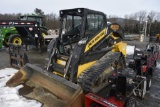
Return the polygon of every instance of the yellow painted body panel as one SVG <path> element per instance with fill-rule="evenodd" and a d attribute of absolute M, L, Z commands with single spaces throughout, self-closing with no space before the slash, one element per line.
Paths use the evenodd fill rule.
<path fill-rule="evenodd" d="M 60 73 L 56 72 L 58 71 L 53 71 L 53 74 L 59 75 L 59 76 L 63 77 L 64 75 Z"/>
<path fill-rule="evenodd" d="M 57 58 L 57 62 L 56 63 L 61 65 L 64 66 L 66 65 L 66 61 L 58 59 Z M 56 71 L 53 71 L 53 73 L 62 77 L 64 76 L 64 75 Z"/>
<path fill-rule="evenodd" d="M 96 61 L 94 61 L 81 65 L 80 64 L 78 68 L 77 79 L 81 73 L 85 70 L 93 65 Z"/>
<path fill-rule="evenodd" d="M 126 58 L 126 53 L 127 43 L 123 42 L 120 42 L 113 45 L 112 53 L 113 52 L 122 52 L 122 53 Z"/>
<path fill-rule="evenodd" d="M 94 38 L 89 41 L 85 48 L 85 51 L 83 52 L 86 52 L 91 48 L 105 36 L 106 34 L 107 29 L 106 28 L 104 29 L 94 37 Z"/>
<path fill-rule="evenodd" d="M 96 61 L 94 61 L 81 65 L 80 64 L 78 68 L 77 79 L 81 73 L 88 68 L 93 65 Z M 66 61 L 58 59 L 56 63 L 64 66 L 66 65 Z M 59 73 L 55 71 L 52 72 L 55 74 L 63 77 L 63 74 Z"/>
<path fill-rule="evenodd" d="M 112 38 L 117 39 L 120 37 L 115 37 L 113 33 L 111 34 Z"/>
<path fill-rule="evenodd" d="M 157 37 L 160 38 L 160 34 L 156 34 Z"/>
<path fill-rule="evenodd" d="M 66 65 L 66 61 L 58 59 L 57 58 L 57 62 L 55 63 L 65 66 Z"/>

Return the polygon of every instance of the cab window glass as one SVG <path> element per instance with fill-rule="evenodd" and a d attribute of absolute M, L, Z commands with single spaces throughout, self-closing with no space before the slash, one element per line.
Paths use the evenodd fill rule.
<path fill-rule="evenodd" d="M 103 29 L 104 27 L 104 23 L 103 16 L 101 15 L 89 14 L 87 17 L 87 30 L 90 31 L 97 31 L 97 32 Z"/>

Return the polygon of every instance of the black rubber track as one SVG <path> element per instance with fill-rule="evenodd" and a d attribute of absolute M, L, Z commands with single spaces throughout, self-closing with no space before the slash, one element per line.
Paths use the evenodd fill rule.
<path fill-rule="evenodd" d="M 107 68 L 111 68 L 112 66 L 111 66 L 115 61 L 120 62 L 122 62 L 118 60 L 122 57 L 121 53 L 117 52 L 109 52 L 106 54 L 98 61 L 92 66 L 86 70 L 82 73 L 81 74 L 78 79 L 78 84 L 83 88 L 84 92 L 91 92 L 95 93 L 99 91 L 101 88 L 98 87 L 102 87 L 102 88 L 108 84 L 108 77 L 112 72 L 112 71 L 114 72 L 113 68 L 112 70 L 110 69 L 109 73 L 106 75 L 109 75 L 104 78 L 104 77 L 101 77 L 105 79 L 99 83 L 98 80 L 102 75 Z"/>

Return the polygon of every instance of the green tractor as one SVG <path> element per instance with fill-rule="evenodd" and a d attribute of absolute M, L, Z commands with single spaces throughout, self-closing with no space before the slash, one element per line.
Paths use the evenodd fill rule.
<path fill-rule="evenodd" d="M 19 34 L 16 28 L 14 27 L 4 27 L 1 29 L 0 36 L 0 47 L 2 43 L 5 47 L 7 47 L 9 46 L 9 38 L 13 35 Z M 27 15 L 21 16 L 17 19 L 24 21 L 26 20 L 29 21 L 37 21 L 39 23 L 40 27 L 40 31 L 42 32 L 42 36 L 44 36 L 48 34 L 47 31 L 47 29 L 44 25 L 43 16 L 32 14 L 34 15 Z"/>
<path fill-rule="evenodd" d="M 0 35 L 2 39 L 2 41 L 1 41 L 4 46 L 7 47 L 8 47 L 9 43 L 8 41 L 10 36 L 14 34 L 18 34 L 18 31 L 13 27 L 5 27 L 1 29 Z"/>

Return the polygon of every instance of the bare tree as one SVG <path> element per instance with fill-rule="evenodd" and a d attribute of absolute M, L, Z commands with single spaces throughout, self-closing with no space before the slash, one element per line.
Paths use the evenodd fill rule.
<path fill-rule="evenodd" d="M 140 12 L 136 13 L 138 21 L 139 21 L 139 27 L 138 25 L 139 29 L 139 34 L 141 30 L 142 32 L 144 25 L 145 20 L 146 22 L 146 18 L 147 12 L 143 10 L 144 11 L 138 11 Z"/>
<path fill-rule="evenodd" d="M 46 25 L 48 29 L 58 29 L 59 27 L 59 19 L 56 14 L 52 13 L 51 13 L 49 14 L 48 14 L 44 17 L 46 17 Z"/>
<path fill-rule="evenodd" d="M 0 20 L 17 20 L 18 18 L 21 14 L 21 13 L 16 14 L 12 13 L 14 14 L 0 14 Z"/>
<path fill-rule="evenodd" d="M 138 21 L 136 20 L 138 20 L 137 15 L 137 13 L 133 13 L 135 14 L 125 15 L 124 19 L 125 27 L 124 28 L 125 32 L 130 33 L 139 33 L 138 25 L 139 25 Z"/>
<path fill-rule="evenodd" d="M 123 19 L 118 17 L 119 16 L 113 15 L 109 15 L 107 16 L 108 20 L 108 21 L 115 22 L 119 23 L 124 29 L 125 33 L 140 33 L 140 31 L 142 31 L 144 27 L 145 22 L 148 21 L 148 27 L 147 32 L 149 33 L 153 31 L 159 32 L 160 34 L 160 12 L 150 11 L 147 15 L 147 12 L 143 10 L 144 11 L 140 11 L 132 14 L 126 14 Z M 46 23 L 46 27 L 49 29 L 58 29 L 59 27 L 59 17 L 54 13 L 44 14 L 44 12 L 40 9 L 37 8 L 33 11 L 37 14 L 46 16 L 45 17 Z M 0 20 L 16 20 L 18 16 L 22 15 L 24 15 L 20 13 L 16 14 L 1 14 L 0 12 Z"/>
<path fill-rule="evenodd" d="M 151 31 L 151 27 L 155 17 L 156 17 L 156 12 L 154 11 L 150 11 L 152 12 L 149 12 L 147 19 L 148 17 L 148 25 L 149 23 L 148 32 L 150 35 Z"/>
<path fill-rule="evenodd" d="M 44 13 L 41 9 L 35 8 L 34 13 L 36 13 L 38 15 L 42 15 L 43 17 Z"/>

